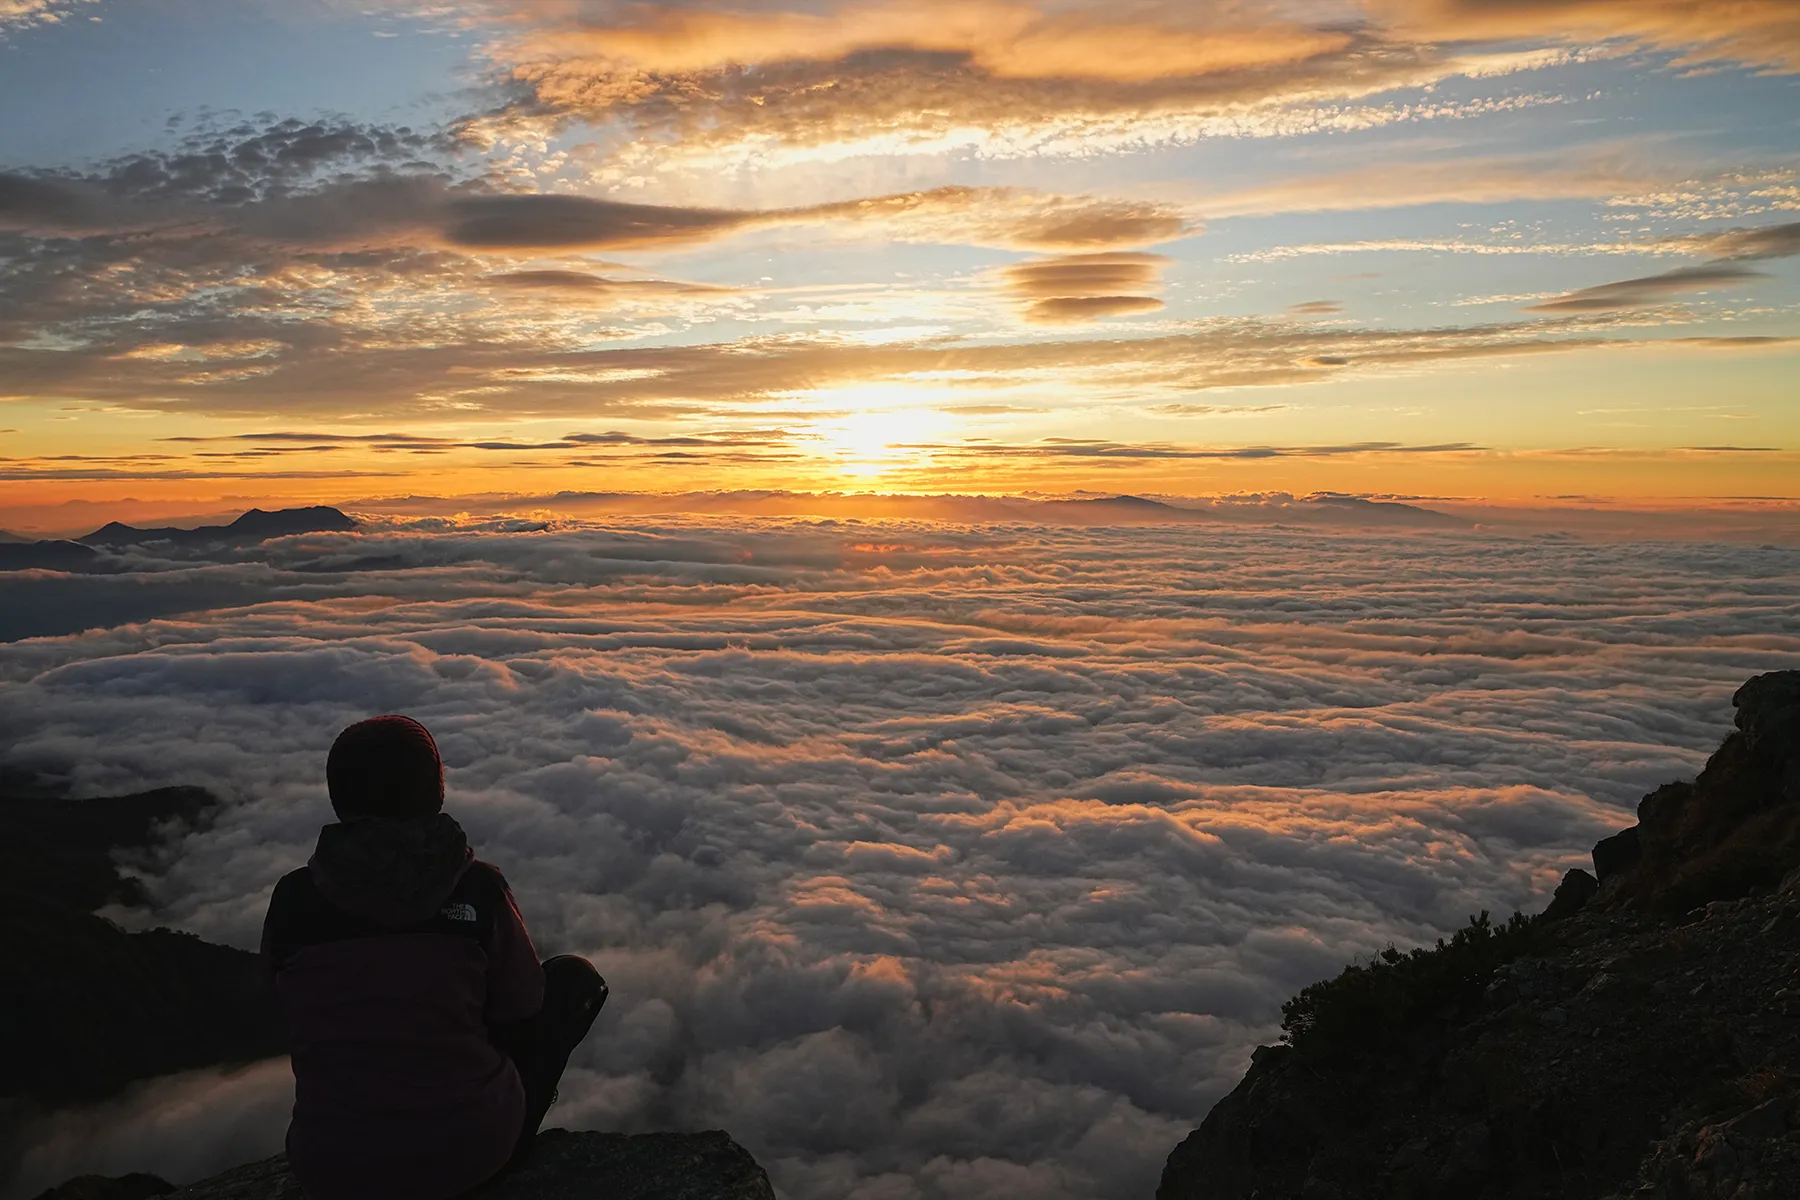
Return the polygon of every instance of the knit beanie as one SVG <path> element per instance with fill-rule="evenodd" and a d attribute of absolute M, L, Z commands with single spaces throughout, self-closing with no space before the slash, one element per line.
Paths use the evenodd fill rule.
<path fill-rule="evenodd" d="M 344 821 L 365 817 L 399 819 L 432 815 L 440 811 L 444 800 L 443 766 L 435 741 L 423 725 L 407 716 L 387 715 L 363 720 L 344 729 L 332 744 L 327 763 L 328 792 L 335 814 Z"/>

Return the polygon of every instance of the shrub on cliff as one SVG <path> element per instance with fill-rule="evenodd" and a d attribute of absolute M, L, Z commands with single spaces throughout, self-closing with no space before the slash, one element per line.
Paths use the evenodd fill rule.
<path fill-rule="evenodd" d="M 1336 977 L 1310 985 L 1283 1005 L 1283 1040 L 1311 1057 L 1340 1058 L 1379 1054 L 1428 1025 L 1477 1002 L 1497 969 L 1527 951 L 1539 919 L 1518 913 L 1497 926 L 1485 910 L 1447 940 L 1439 939 L 1434 947 L 1401 952 L 1391 944 L 1366 964 L 1352 964 Z"/>

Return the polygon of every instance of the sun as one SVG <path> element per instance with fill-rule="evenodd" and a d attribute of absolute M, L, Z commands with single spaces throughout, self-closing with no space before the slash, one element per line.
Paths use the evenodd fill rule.
<path fill-rule="evenodd" d="M 867 411 L 850 415 L 820 426 L 818 430 L 830 451 L 842 457 L 862 462 L 875 462 L 901 457 L 919 437 L 923 418 L 937 415 L 903 409 Z"/>
<path fill-rule="evenodd" d="M 952 422 L 946 414 L 928 406 L 930 398 L 916 389 L 898 386 L 866 386 L 829 393 L 815 392 L 812 398 L 828 406 L 834 401 L 846 408 L 813 424 L 810 430 L 819 440 L 820 451 L 840 474 L 863 477 L 877 476 L 900 467 L 915 465 L 930 458 L 929 443 L 944 436 Z"/>

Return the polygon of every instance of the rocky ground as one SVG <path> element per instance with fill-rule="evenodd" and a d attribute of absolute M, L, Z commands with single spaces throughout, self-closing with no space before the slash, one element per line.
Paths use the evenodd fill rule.
<path fill-rule="evenodd" d="M 1244 1080 L 1170 1156 L 1158 1200 L 1363 1200 L 1367 1198 L 1778 1200 L 1800 1197 L 1800 891 L 1800 671 L 1750 680 L 1736 697 L 1737 727 L 1694 782 L 1660 788 L 1640 805 L 1638 826 L 1595 847 L 1596 876 L 1571 871 L 1549 913 L 1421 954 L 1389 957 L 1309 989 L 1289 1007 L 1288 1044 L 1259 1049 Z"/>
<path fill-rule="evenodd" d="M 629 1135 L 548 1130 L 538 1137 L 528 1160 L 467 1200 L 775 1200 L 767 1175 L 752 1157 L 723 1132 Z M 276 1156 L 179 1189 L 145 1174 L 115 1179 L 84 1176 L 42 1194 L 36 1200 L 148 1200 L 151 1196 L 173 1200 L 304 1200 L 300 1187 L 288 1171 L 285 1156 Z"/>

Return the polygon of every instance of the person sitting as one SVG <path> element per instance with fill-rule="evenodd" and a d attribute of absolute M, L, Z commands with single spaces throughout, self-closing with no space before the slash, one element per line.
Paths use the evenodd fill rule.
<path fill-rule="evenodd" d="M 607 985 L 586 959 L 559 955 L 540 964 L 507 882 L 496 868 L 476 859 L 461 826 L 443 810 L 444 772 L 437 745 L 424 726 L 405 716 L 380 716 L 351 725 L 336 738 L 327 760 L 327 783 L 337 823 L 325 825 L 307 865 L 282 877 L 272 894 L 261 938 L 287 1023 L 296 1088 L 287 1146 L 291 1168 L 310 1200 L 446 1200 L 483 1183 L 525 1152 L 551 1104 L 569 1056 L 590 1029 L 607 996 Z"/>

